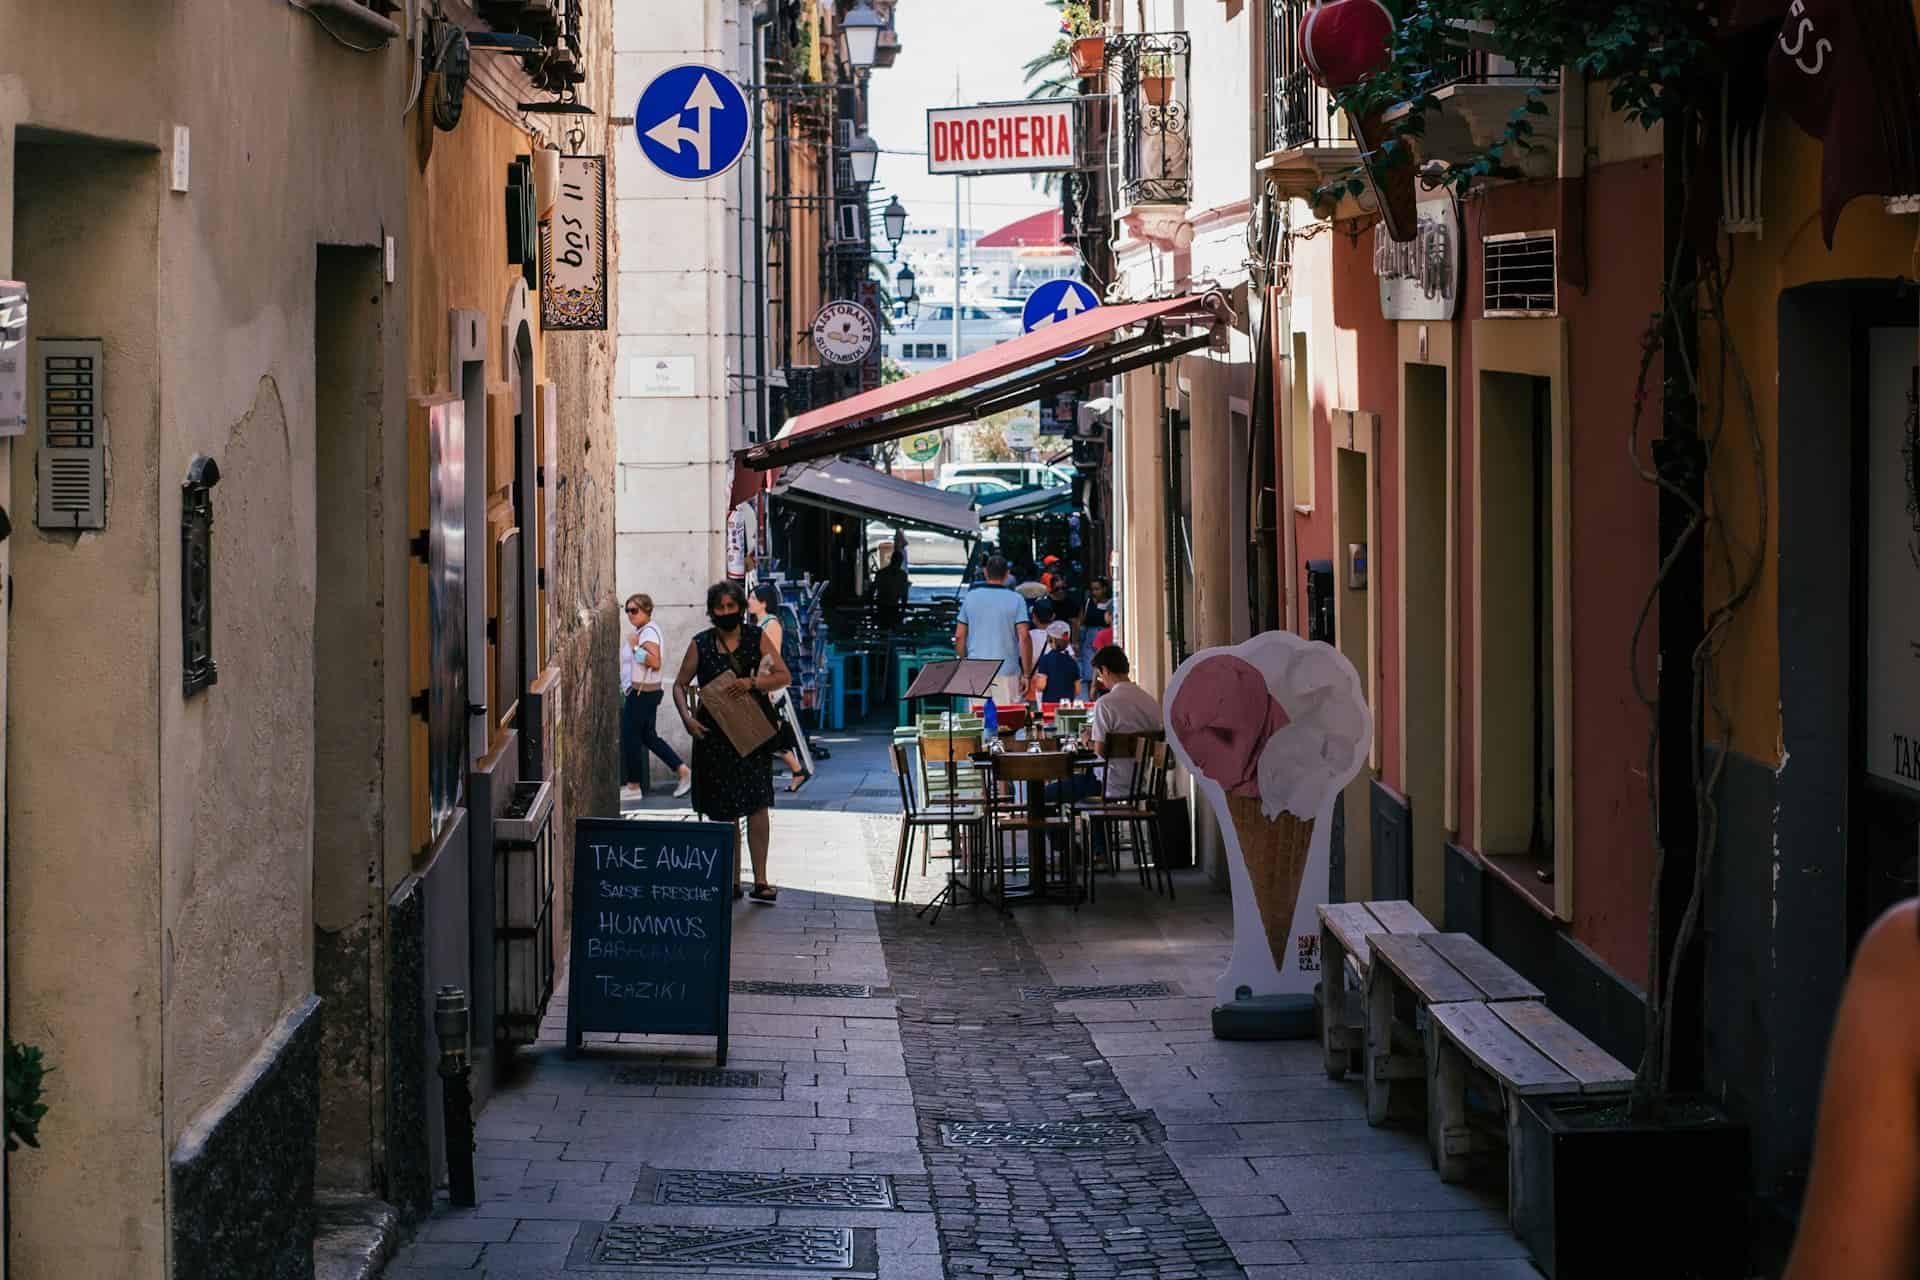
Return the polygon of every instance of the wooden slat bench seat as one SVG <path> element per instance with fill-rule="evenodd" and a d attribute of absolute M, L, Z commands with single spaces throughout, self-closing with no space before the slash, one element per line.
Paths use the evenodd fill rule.
<path fill-rule="evenodd" d="M 1521 1001 L 1438 1003 L 1429 1006 L 1427 1028 L 1429 1132 L 1435 1163 L 1444 1182 L 1457 1182 L 1467 1173 L 1467 1156 L 1500 1145 L 1470 1127 L 1465 1098 L 1468 1075 L 1474 1071 L 1491 1080 L 1501 1097 L 1509 1170 L 1509 1216 L 1514 1215 L 1513 1197 L 1524 1184 L 1517 1166 L 1519 1145 L 1515 1139 L 1523 1097 L 1618 1094 L 1630 1089 L 1634 1073 L 1536 1000 Z"/>
<path fill-rule="evenodd" d="M 1392 1080 L 1428 1080 L 1430 1073 L 1427 1053 L 1401 1054 L 1394 1051 L 1397 995 L 1403 991 L 1411 995 L 1417 1025 L 1421 1009 L 1443 1004 L 1540 1000 L 1543 993 L 1487 950 L 1468 934 L 1380 934 L 1371 939 L 1372 960 L 1367 979 L 1367 1010 L 1365 1034 L 1366 1093 L 1369 1123 L 1377 1125 L 1386 1120 Z"/>
<path fill-rule="evenodd" d="M 1327 1074 L 1335 1080 L 1345 1077 L 1351 1053 L 1364 1047 L 1363 1027 L 1349 1022 L 1345 987 L 1348 976 L 1364 991 L 1371 960 L 1370 938 L 1376 934 L 1433 933 L 1433 926 L 1411 903 L 1403 900 L 1385 900 L 1371 902 L 1324 904 L 1317 907 L 1321 926 L 1322 1016 L 1323 1044 Z"/>

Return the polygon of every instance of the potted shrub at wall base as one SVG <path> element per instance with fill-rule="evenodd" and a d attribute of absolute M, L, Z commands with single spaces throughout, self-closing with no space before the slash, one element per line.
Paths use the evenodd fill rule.
<path fill-rule="evenodd" d="M 1708 1105 L 1671 1099 L 1658 1119 L 1636 1120 L 1627 1099 L 1522 1098 L 1509 1140 L 1515 1144 L 1517 1175 L 1508 1190 L 1511 1226 L 1541 1269 L 1553 1280 L 1656 1274 L 1676 1280 L 1745 1280 L 1751 1274 L 1746 1248 L 1749 1131 Z"/>

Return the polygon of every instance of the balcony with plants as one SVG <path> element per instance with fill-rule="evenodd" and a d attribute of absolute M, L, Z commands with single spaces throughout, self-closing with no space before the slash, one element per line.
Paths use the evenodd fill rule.
<path fill-rule="evenodd" d="M 1192 116 L 1189 72 L 1192 42 L 1186 32 L 1108 36 L 1104 48 L 1106 78 L 1116 92 L 1119 124 L 1115 140 L 1118 148 L 1118 205 L 1114 214 L 1134 236 L 1156 242 L 1173 241 L 1184 227 L 1192 190 Z"/>

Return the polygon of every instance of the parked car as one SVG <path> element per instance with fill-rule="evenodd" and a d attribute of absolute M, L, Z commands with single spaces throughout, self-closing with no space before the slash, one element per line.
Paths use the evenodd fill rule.
<path fill-rule="evenodd" d="M 1066 468 L 1038 463 L 965 462 L 946 464 L 941 468 L 938 487 L 945 489 L 959 487 L 951 481 L 975 479 L 991 479 L 1003 482 L 1006 490 L 1024 487 L 1063 487 L 1072 485 L 1073 473 Z"/>

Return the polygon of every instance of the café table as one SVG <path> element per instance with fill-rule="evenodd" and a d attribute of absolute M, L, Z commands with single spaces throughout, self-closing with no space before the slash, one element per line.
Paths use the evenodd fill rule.
<path fill-rule="evenodd" d="M 1003 751 L 981 750 L 968 758 L 985 773 L 990 827 L 988 837 L 996 896 L 1003 902 L 1045 900 L 1053 897 L 1049 863 L 1056 836 L 1067 857 L 1059 884 L 1071 890 L 1077 903 L 1077 889 L 1071 867 L 1072 822 L 1056 813 L 1071 803 L 1071 799 L 1048 797 L 1049 783 L 1065 783 L 1081 770 L 1091 771 L 1101 762 L 1096 753 L 1086 749 L 1029 750 L 1023 735 L 1002 735 Z M 1023 889 L 1008 890 L 1002 853 L 1002 830 L 1007 834 L 1025 833 L 1028 837 L 1029 859 L 1027 881 Z M 998 800 L 1001 785 L 1021 785 L 1024 790 L 1024 815 L 1010 823 L 1000 815 L 1009 808 L 1019 813 L 1019 803 L 1004 807 Z"/>

